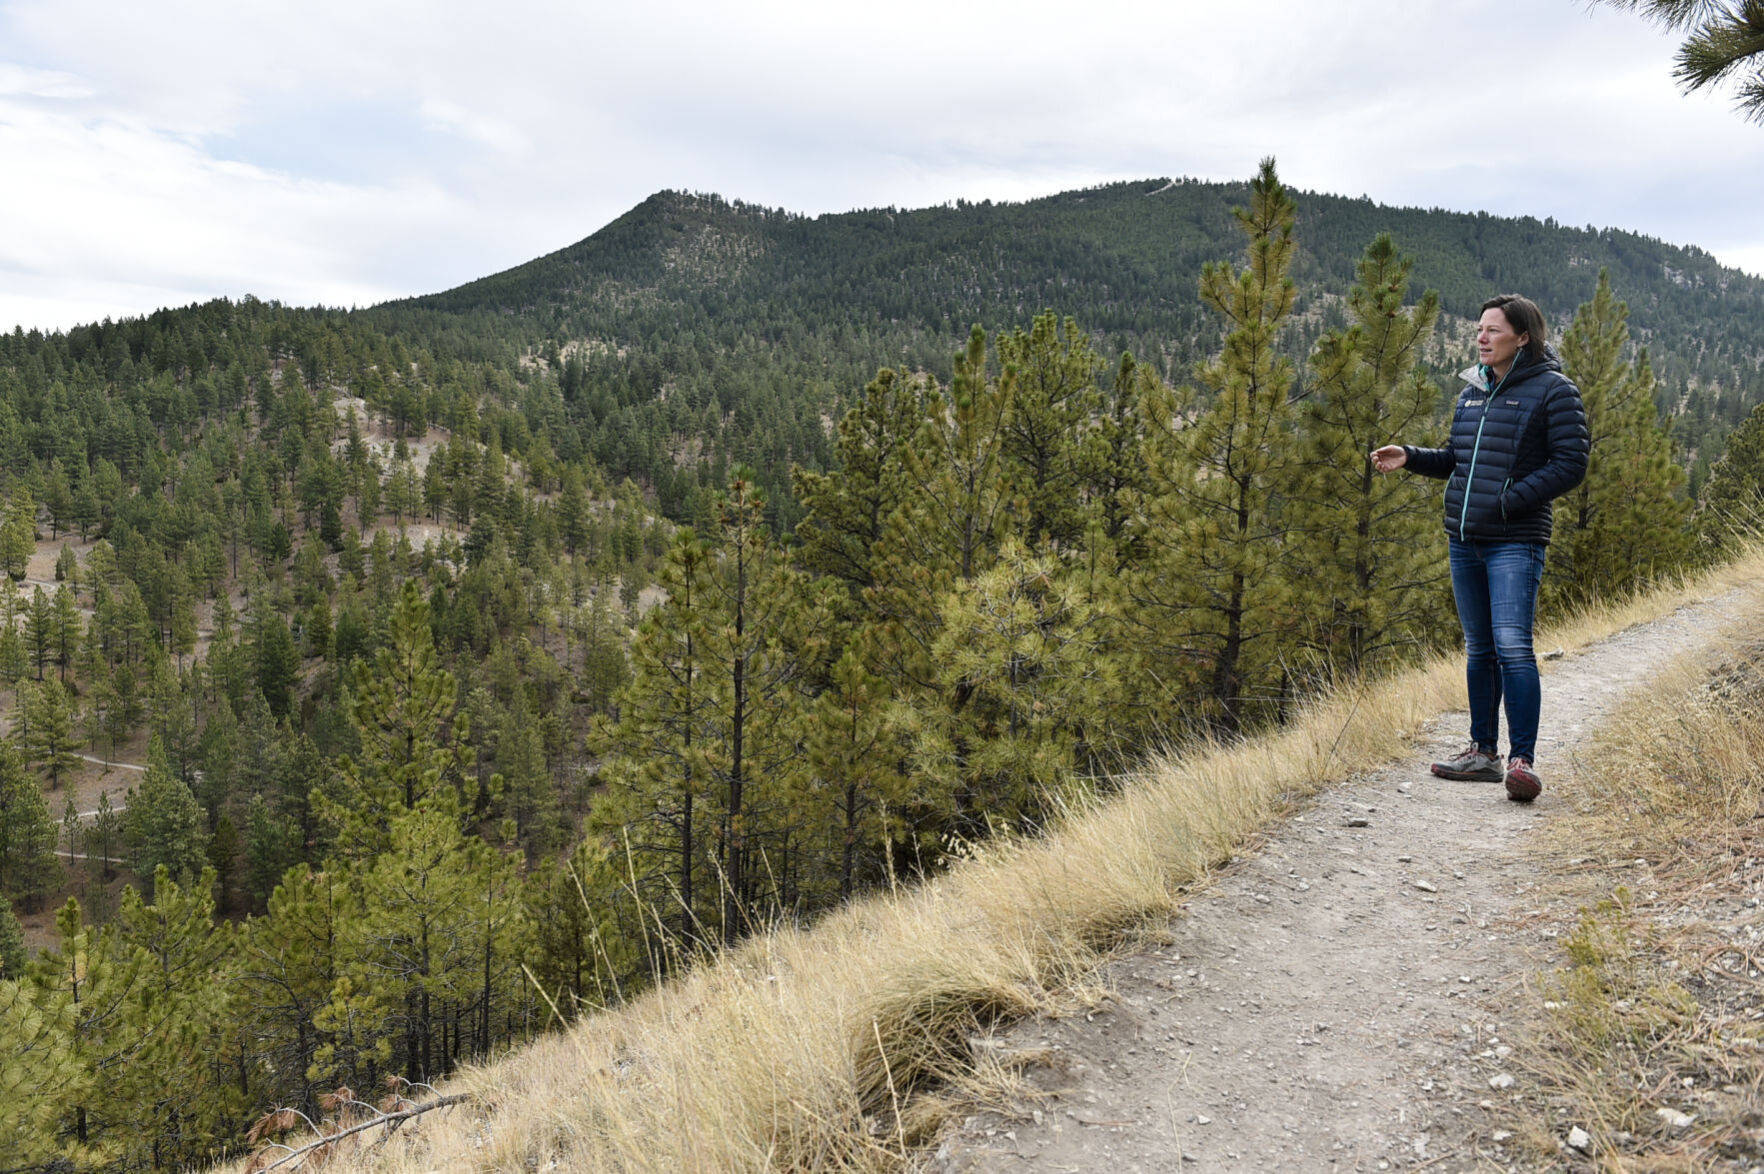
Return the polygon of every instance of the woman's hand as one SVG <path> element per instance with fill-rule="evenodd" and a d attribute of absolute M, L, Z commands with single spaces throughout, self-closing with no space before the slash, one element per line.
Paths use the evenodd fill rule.
<path fill-rule="evenodd" d="M 1369 455 L 1374 467 L 1379 472 L 1390 472 L 1403 467 L 1407 461 L 1406 449 L 1399 445 L 1386 445 L 1375 450 Z"/>

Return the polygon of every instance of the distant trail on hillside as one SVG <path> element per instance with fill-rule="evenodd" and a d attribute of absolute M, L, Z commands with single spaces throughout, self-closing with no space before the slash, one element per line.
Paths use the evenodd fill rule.
<path fill-rule="evenodd" d="M 138 772 L 144 772 L 146 768 L 142 765 L 112 760 L 108 760 L 84 754 L 74 755 L 83 761 L 108 768 L 128 770 Z"/>
<path fill-rule="evenodd" d="M 1169 924 L 1166 945 L 1113 962 L 1104 978 L 1115 996 L 1092 1016 L 1022 1022 L 1003 1034 L 1000 1055 L 1053 1056 L 1025 1072 L 1046 1093 L 1029 1121 L 986 1114 L 968 1120 L 927 1165 L 942 1174 L 1157 1171 L 1426 1169 L 1433 1174 L 1525 1166 L 1521 1154 L 1502 1149 L 1511 1011 L 1526 994 L 1522 982 L 1553 929 L 1537 924 L 1556 896 L 1522 854 L 1525 840 L 1560 810 L 1551 781 L 1570 777 L 1580 751 L 1630 690 L 1678 655 L 1710 647 L 1743 594 L 1738 590 L 1632 627 L 1546 666 L 1538 763 L 1547 789 L 1532 806 L 1508 802 L 1501 784 L 1449 783 L 1431 778 L 1425 764 L 1463 745 L 1467 713 L 1444 713 L 1424 730 L 1411 760 L 1355 777 L 1320 794 L 1310 808 L 1269 830 L 1258 849 L 1248 849 Z"/>

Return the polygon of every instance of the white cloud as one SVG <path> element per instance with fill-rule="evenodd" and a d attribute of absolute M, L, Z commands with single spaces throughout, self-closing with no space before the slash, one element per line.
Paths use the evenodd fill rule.
<path fill-rule="evenodd" d="M 660 187 L 690 188 L 808 212 L 964 198 L 1018 199 L 1105 180 L 1178 174 L 1241 179 L 1270 153 L 1294 186 L 1406 203 L 1629 227 L 1757 268 L 1764 234 L 1751 206 L 1764 186 L 1764 131 L 1735 117 L 1722 98 L 1684 97 L 1670 83 L 1671 40 L 1627 14 L 1556 0 L 1511 16 L 1460 0 L 1266 0 L 1253 10 L 1106 0 L 1088 5 L 907 0 L 884 9 L 791 0 L 643 5 L 515 0 L 499 5 L 373 0 L 0 1 L 0 153 L 13 180 L 0 189 L 0 318 L 56 327 L 89 317 L 248 291 L 292 301 L 344 304 L 444 288 L 577 240 Z"/>

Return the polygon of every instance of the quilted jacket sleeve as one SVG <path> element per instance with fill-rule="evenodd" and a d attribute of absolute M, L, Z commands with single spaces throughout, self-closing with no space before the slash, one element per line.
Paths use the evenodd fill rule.
<path fill-rule="evenodd" d="M 1516 517 L 1535 510 L 1578 486 L 1586 475 L 1590 449 L 1590 437 L 1585 411 L 1578 388 L 1566 378 L 1560 380 L 1545 399 L 1547 461 L 1541 467 L 1507 487 L 1502 504 L 1508 517 Z"/>
<path fill-rule="evenodd" d="M 1449 478 L 1457 466 L 1455 451 L 1449 444 L 1444 448 L 1423 448 L 1412 446 L 1403 446 L 1407 457 L 1405 468 L 1410 472 L 1439 479 Z"/>

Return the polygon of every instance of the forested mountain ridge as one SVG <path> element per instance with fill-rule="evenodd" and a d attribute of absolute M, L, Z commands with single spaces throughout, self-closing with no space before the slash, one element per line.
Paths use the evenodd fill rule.
<path fill-rule="evenodd" d="M 1175 383 L 1220 342 L 1219 325 L 1194 299 L 1195 275 L 1232 249 L 1231 209 L 1248 198 L 1244 184 L 1162 179 L 1113 184 L 1016 203 L 966 203 L 912 210 L 881 208 L 811 217 L 700 194 L 661 191 L 586 239 L 533 261 L 442 293 L 385 304 L 362 312 L 368 322 L 446 353 L 511 365 L 524 353 L 551 357 L 571 411 L 633 434 L 690 433 L 728 460 L 754 463 L 781 523 L 794 520 L 787 486 L 775 468 L 782 459 L 819 467 L 828 455 L 811 429 L 884 364 L 949 379 L 951 343 L 976 322 L 992 329 L 1021 325 L 1048 307 L 1075 315 L 1107 353 L 1133 352 Z M 1699 485 L 1726 432 L 1764 397 L 1764 280 L 1721 266 L 1706 252 L 1619 230 L 1567 227 L 1548 220 L 1378 205 L 1369 199 L 1302 192 L 1293 275 L 1301 300 L 1286 342 L 1296 352 L 1345 322 L 1340 305 L 1365 242 L 1386 231 L 1415 262 L 1410 299 L 1429 288 L 1439 292 L 1443 319 L 1433 363 L 1442 374 L 1456 369 L 1480 302 L 1493 292 L 1522 291 L 1540 302 L 1558 332 L 1606 270 L 1659 377 L 1659 400 Z M 614 474 L 644 475 L 605 444 L 595 454 Z"/>

